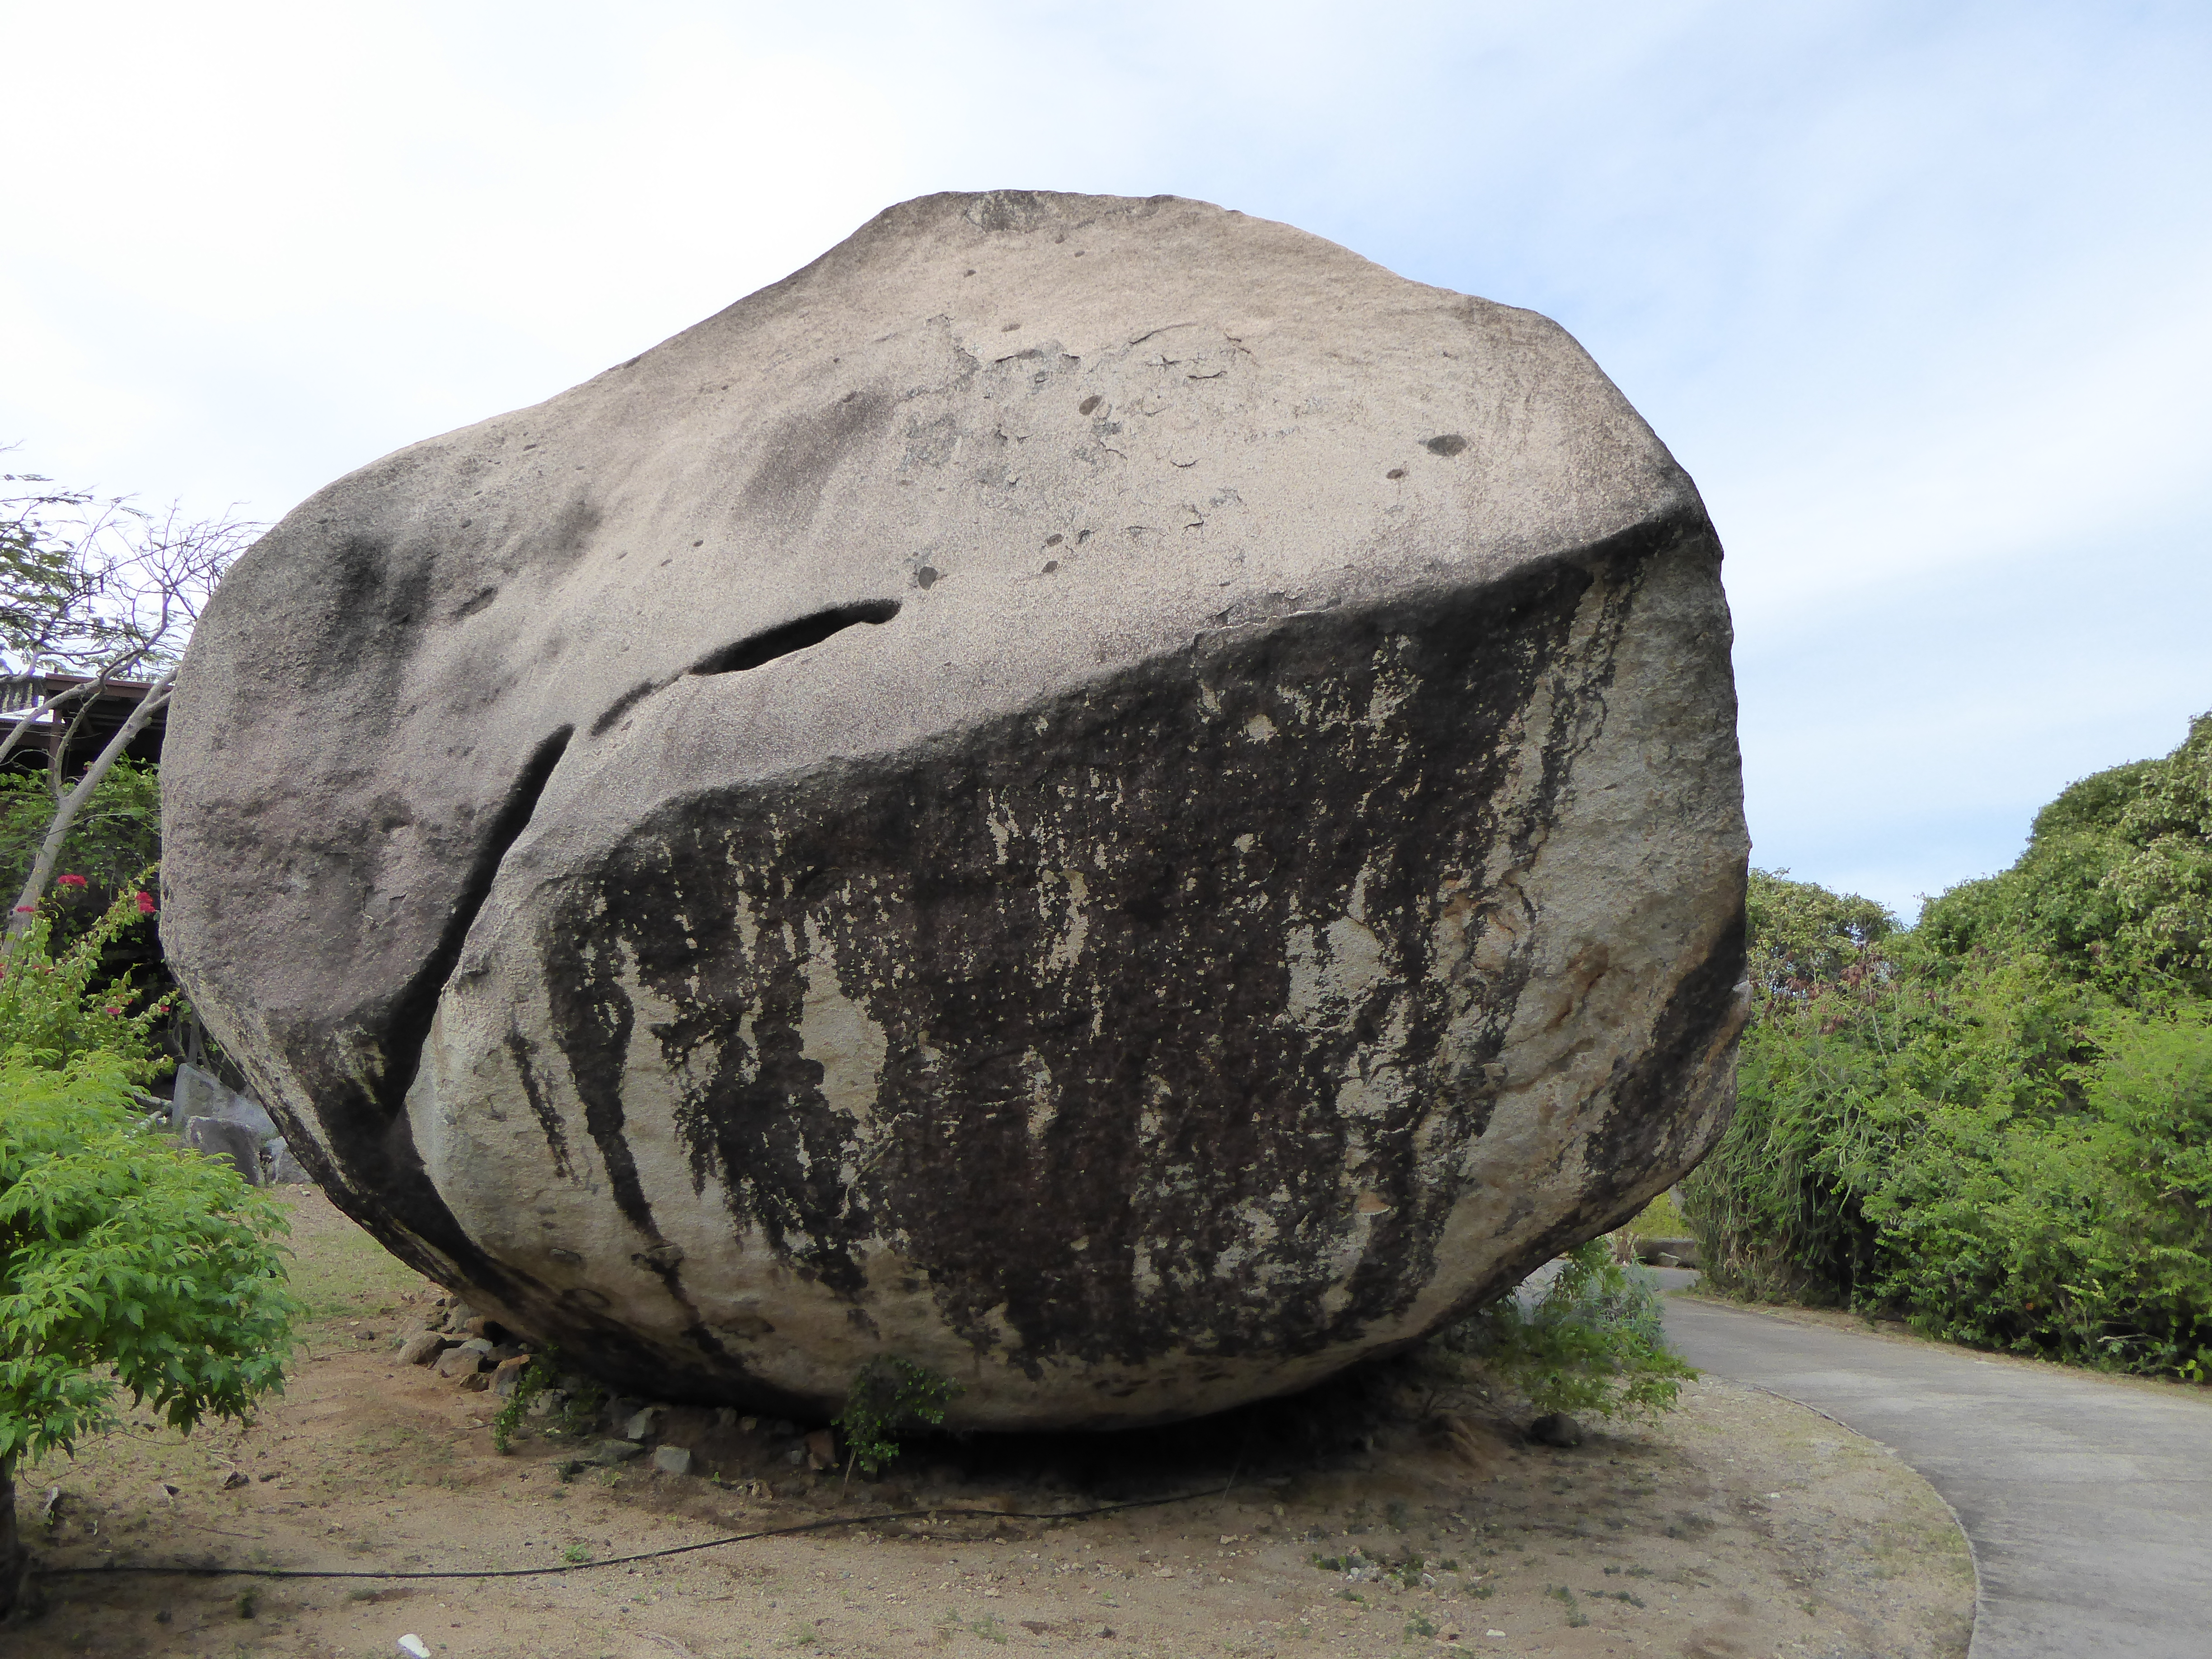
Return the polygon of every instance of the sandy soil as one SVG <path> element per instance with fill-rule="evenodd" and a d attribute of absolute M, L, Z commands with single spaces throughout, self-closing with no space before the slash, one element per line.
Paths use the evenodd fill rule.
<path fill-rule="evenodd" d="M 917 1447 L 879 1483 L 814 1472 L 784 1425 L 719 1425 L 711 1411 L 671 1411 L 659 1438 L 694 1450 L 693 1473 L 672 1477 L 640 1466 L 567 1470 L 584 1445 L 535 1428 L 503 1456 L 491 1444 L 495 1400 L 396 1361 L 390 1350 L 432 1295 L 308 1190 L 292 1194 L 301 1287 L 320 1315 L 288 1390 L 252 1429 L 213 1428 L 183 1440 L 146 1422 L 22 1473 L 20 1498 L 48 1569 L 179 1563 L 275 1567 L 371 1577 L 289 1579 L 58 1573 L 43 1578 L 44 1616 L 0 1635 L 9 1655 L 392 1655 L 413 1633 L 435 1654 L 625 1659 L 1054 1650 L 1128 1656 L 1398 1655 L 1455 1648 L 1522 1656 L 1960 1656 L 1974 1590 L 1965 1542 L 1939 1498 L 1882 1449 L 1789 1401 L 1712 1379 L 1691 1385 L 1670 1418 L 1559 1451 L 1528 1445 L 1479 1398 L 1407 1364 L 1374 1368 L 1312 1396 L 1149 1435 L 977 1439 Z M 911 1508 L 936 1516 L 728 1545 L 623 1566 L 585 1565 L 758 1528 Z M 1072 1519 L 1089 1504 L 1196 1492 L 1194 1499 Z M 534 1578 L 474 1576 L 520 1566 L 562 1569 Z M 62 1491 L 50 1528 L 36 1519 L 52 1487 Z M 383 1575 L 441 1571 L 472 1575 L 426 1582 Z"/>

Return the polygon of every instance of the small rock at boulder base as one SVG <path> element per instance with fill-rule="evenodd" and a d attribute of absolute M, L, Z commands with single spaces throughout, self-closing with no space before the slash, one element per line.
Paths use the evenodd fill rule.
<path fill-rule="evenodd" d="M 830 1431 L 825 1429 L 810 1431 L 802 1441 L 807 1462 L 818 1472 L 836 1467 L 837 1455 L 835 1440 Z"/>
<path fill-rule="evenodd" d="M 407 1336 L 398 1349 L 398 1358 L 403 1363 L 426 1366 L 439 1357 L 448 1340 L 442 1333 L 422 1330 Z"/>
<path fill-rule="evenodd" d="M 619 1431 L 625 1439 L 641 1441 L 652 1437 L 656 1420 L 663 1408 L 656 1407 L 644 1407 L 629 1413 L 619 1425 Z"/>
<path fill-rule="evenodd" d="M 210 1117 L 191 1117 L 185 1121 L 180 1138 L 183 1146 L 209 1156 L 226 1159 L 249 1184 L 259 1186 L 263 1176 L 258 1142 L 252 1131 L 240 1125 Z"/>
<path fill-rule="evenodd" d="M 489 1387 L 490 1391 L 500 1397 L 511 1398 L 518 1392 L 523 1376 L 531 1364 L 529 1356 L 516 1356 L 501 1360 L 493 1371 Z"/>
<path fill-rule="evenodd" d="M 311 1177 L 286 1143 L 280 1138 L 265 1143 L 263 1150 L 266 1157 L 268 1183 L 273 1185 L 306 1184 L 311 1182 Z"/>
<path fill-rule="evenodd" d="M 669 1445 L 655 1447 L 653 1455 L 653 1466 L 657 1472 L 675 1476 L 689 1474 L 692 1461 L 692 1453 L 687 1449 Z"/>
<path fill-rule="evenodd" d="M 634 1442 L 618 1439 L 607 1439 L 597 1443 L 585 1461 L 601 1465 L 610 1466 L 629 1461 L 641 1455 L 645 1448 Z"/>
<path fill-rule="evenodd" d="M 1625 1222 L 1696 1163 L 1726 1121 L 1742 1001 L 1745 836 L 1720 548 L 1689 477 L 1572 338 L 1540 316 L 1408 281 L 1302 231 L 1195 202 L 1000 191 L 906 202 L 790 277 L 549 402 L 410 447 L 334 483 L 289 515 L 230 571 L 190 641 L 164 743 L 164 942 L 191 1000 L 337 1205 L 487 1317 L 575 1356 L 610 1389 L 826 1419 L 872 1360 L 898 1358 L 956 1382 L 948 1429 L 1098 1426 L 1172 1419 L 1301 1388 L 1462 1315 L 1570 1246 Z"/>
<path fill-rule="evenodd" d="M 437 1359 L 435 1368 L 438 1375 L 444 1378 L 463 1377 L 475 1375 L 481 1369 L 483 1357 L 480 1352 L 465 1345 L 446 1350 Z"/>
<path fill-rule="evenodd" d="M 1541 1444 L 1559 1449 L 1578 1448 L 1583 1443 L 1583 1431 L 1577 1419 L 1565 1413 L 1553 1413 L 1540 1416 L 1532 1423 L 1529 1431 L 1530 1437 Z"/>

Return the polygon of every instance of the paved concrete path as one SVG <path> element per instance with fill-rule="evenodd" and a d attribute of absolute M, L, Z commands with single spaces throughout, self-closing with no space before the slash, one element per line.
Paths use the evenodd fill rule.
<path fill-rule="evenodd" d="M 1674 1345 L 1699 1370 L 1761 1387 L 1818 1409 L 1893 1449 L 1952 1504 L 1972 1545 L 1980 1589 L 1972 1659 L 2212 1659 L 2212 1401 L 2194 1394 L 1806 1323 L 1673 1295 L 1666 1298 L 1665 1325 Z M 1677 1285 L 1695 1275 L 1665 1273 Z"/>

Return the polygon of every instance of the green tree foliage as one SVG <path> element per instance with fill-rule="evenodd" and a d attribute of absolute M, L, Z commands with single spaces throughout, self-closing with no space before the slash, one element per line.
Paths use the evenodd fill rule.
<path fill-rule="evenodd" d="M 116 761 L 70 826 L 63 851 L 58 883 L 41 904 L 42 915 L 50 924 L 50 945 L 60 949 L 94 925 L 119 894 L 147 890 L 149 868 L 158 861 L 161 851 L 158 767 L 123 759 Z M 54 817 L 54 804 L 43 774 L 0 771 L 0 892 L 20 893 Z M 157 962 L 149 926 L 143 939 L 127 932 L 111 941 L 110 961 Z"/>
<path fill-rule="evenodd" d="M 1749 939 L 1749 973 L 1753 981 L 1770 997 L 1805 994 L 1819 985 L 1838 982 L 1863 960 L 1865 951 L 1897 929 L 1895 918 L 1872 900 L 1834 894 L 1813 884 L 1786 880 L 1788 872 L 1750 872 L 1747 898 Z"/>
<path fill-rule="evenodd" d="M 80 550 L 123 515 L 143 518 L 120 501 L 100 502 L 87 491 L 33 488 L 0 494 L 0 671 L 25 673 L 49 665 L 75 668 L 112 651 L 106 619 L 99 616 L 93 602 L 99 595 L 102 570 Z M 0 474 L 0 486 L 47 486 L 52 481 L 38 474 Z"/>
<path fill-rule="evenodd" d="M 155 1048 L 154 1031 L 167 1014 L 171 997 L 144 998 L 128 974 L 111 975 L 107 962 L 118 939 L 150 927 L 150 920 L 140 911 L 135 891 L 128 888 L 58 957 L 49 951 L 51 920 L 41 914 L 0 959 L 0 1056 L 56 1070 L 86 1054 L 99 1053 L 111 1056 L 134 1085 L 149 1085 L 171 1064 Z"/>
<path fill-rule="evenodd" d="M 130 894 L 58 960 L 48 956 L 44 918 L 13 944 L 0 978 L 0 1615 L 15 1602 L 26 1559 L 13 1519 L 15 1465 L 109 1427 L 123 1395 L 185 1431 L 208 1416 L 242 1419 L 258 1397 L 280 1386 L 295 1309 L 283 1285 L 283 1212 L 222 1162 L 174 1149 L 157 1133 L 137 1091 L 161 1067 L 148 1039 L 160 1007 L 135 1009 L 129 988 L 94 987 L 102 944 L 137 917 Z"/>
<path fill-rule="evenodd" d="M 68 833 L 64 870 L 86 877 L 89 884 L 112 891 L 133 884 L 160 856 L 159 768 L 124 758 L 110 769 Z M 24 773 L 0 773 L 0 883 L 11 890 L 19 889 L 52 815 L 54 804 L 41 775 Z"/>
<path fill-rule="evenodd" d="M 1868 902 L 1768 875 L 1753 881 L 1754 1018 L 1741 1050 L 1738 1114 L 1717 1150 L 1684 1187 L 1713 1282 L 1741 1293 L 1899 1310 L 1933 1334 L 2093 1364 L 2203 1379 L 2212 1369 L 2212 717 L 2203 717 L 2172 756 L 2102 773 L 2070 787 L 2037 817 L 2027 849 L 2011 869 L 1930 900 L 1912 930 L 1894 930 Z"/>

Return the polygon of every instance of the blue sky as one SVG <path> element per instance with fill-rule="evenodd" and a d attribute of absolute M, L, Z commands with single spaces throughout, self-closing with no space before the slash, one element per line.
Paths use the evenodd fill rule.
<path fill-rule="evenodd" d="M 17 465 L 158 501 L 274 518 L 319 484 L 400 444 L 550 395 L 803 264 L 888 203 L 934 189 L 1014 186 L 1194 196 L 1302 226 L 1413 277 L 1547 312 L 1582 339 L 1695 475 L 1727 544 L 1754 859 L 1898 907 L 2010 861 L 2034 808 L 2075 776 L 2172 747 L 2212 684 L 2212 9 L 2199 4 L 1348 4 L 512 5 L 22 5 L 6 0 L 0 31 L 12 67 L 0 282 L 0 434 Z"/>

